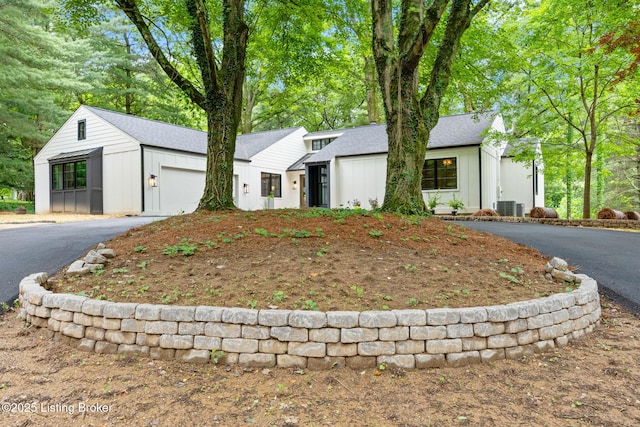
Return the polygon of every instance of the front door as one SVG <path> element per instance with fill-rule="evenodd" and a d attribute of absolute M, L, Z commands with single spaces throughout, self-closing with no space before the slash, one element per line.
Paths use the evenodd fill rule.
<path fill-rule="evenodd" d="M 309 180 L 308 185 L 308 207 L 329 207 L 329 171 L 328 164 L 321 164 L 319 165 L 308 165 L 308 172 Z"/>
<path fill-rule="evenodd" d="M 306 177 L 303 173 L 299 178 L 300 179 L 299 194 L 299 206 L 300 208 L 307 207 L 306 188 Z"/>

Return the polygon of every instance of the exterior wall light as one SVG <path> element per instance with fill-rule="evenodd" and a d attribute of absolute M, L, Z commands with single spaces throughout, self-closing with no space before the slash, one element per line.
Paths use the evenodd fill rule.
<path fill-rule="evenodd" d="M 243 186 L 243 192 L 245 193 L 249 193 L 249 185 L 246 183 L 244 183 Z"/>
<path fill-rule="evenodd" d="M 152 174 L 151 173 L 148 180 L 150 188 L 151 187 L 158 187 L 158 178 L 156 175 Z"/>

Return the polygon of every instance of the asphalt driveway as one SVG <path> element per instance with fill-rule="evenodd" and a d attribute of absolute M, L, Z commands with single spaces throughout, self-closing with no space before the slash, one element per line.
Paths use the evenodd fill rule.
<path fill-rule="evenodd" d="M 130 229 L 160 219 L 155 217 L 127 217 L 55 224 L 44 224 L 13 227 L 0 230 L 0 302 L 12 303 L 18 296 L 20 281 L 27 275 L 38 272 L 46 272 L 51 275 L 81 256 L 98 243 L 107 240 Z"/>
<path fill-rule="evenodd" d="M 640 233 L 590 228 L 557 226 L 538 224 L 498 222 L 480 222 L 464 221 L 457 224 L 488 232 L 537 249 L 546 256 L 555 256 L 565 259 L 570 265 L 579 267 L 579 272 L 594 278 L 598 283 L 600 292 L 609 297 L 631 311 L 640 314 L 640 263 L 636 252 L 640 247 Z"/>

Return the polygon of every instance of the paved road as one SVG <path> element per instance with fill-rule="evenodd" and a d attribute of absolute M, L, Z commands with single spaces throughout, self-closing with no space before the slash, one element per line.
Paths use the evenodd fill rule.
<path fill-rule="evenodd" d="M 538 249 L 542 253 L 549 256 L 557 256 L 566 260 L 569 264 L 580 268 L 578 272 L 588 275 L 597 281 L 601 292 L 631 311 L 640 313 L 640 263 L 637 258 L 640 247 L 640 233 L 598 229 L 518 223 L 492 222 L 475 222 L 467 221 L 459 224 L 505 237 L 516 242 Z"/>
<path fill-rule="evenodd" d="M 0 302 L 12 303 L 18 296 L 18 287 L 21 280 L 26 276 L 33 273 L 44 271 L 51 275 L 81 256 L 92 247 L 98 243 L 109 239 L 127 230 L 159 219 L 152 217 L 128 217 L 123 218 L 52 224 L 31 225 L 23 227 L 11 228 L 0 230 Z"/>

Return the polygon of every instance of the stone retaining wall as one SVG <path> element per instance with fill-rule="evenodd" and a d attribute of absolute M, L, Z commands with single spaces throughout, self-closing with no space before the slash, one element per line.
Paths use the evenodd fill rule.
<path fill-rule="evenodd" d="M 596 281 L 581 274 L 582 283 L 578 289 L 571 292 L 533 300 L 497 306 L 451 309 L 407 310 L 352 312 L 323 312 L 292 310 L 259 310 L 202 306 L 176 306 L 112 302 L 90 299 L 77 295 L 52 293 L 40 286 L 48 281 L 46 273 L 38 273 L 23 279 L 20 284 L 21 316 L 32 325 L 48 329 L 52 337 L 84 351 L 101 353 L 142 354 L 155 359 L 173 359 L 197 363 L 222 363 L 256 367 L 327 369 L 344 366 L 356 369 L 369 368 L 384 364 L 405 369 L 457 366 L 508 358 L 518 358 L 524 355 L 552 350 L 593 331 L 599 322 L 601 311 Z"/>
<path fill-rule="evenodd" d="M 497 217 L 485 217 L 469 215 L 460 215 L 456 216 L 446 215 L 438 215 L 437 218 L 445 220 L 462 221 L 476 221 L 507 222 L 530 223 L 536 223 L 562 226 L 585 227 L 605 228 L 628 229 L 640 229 L 640 221 L 634 220 L 600 219 L 570 219 L 548 218 L 512 217 L 505 216 Z"/>

